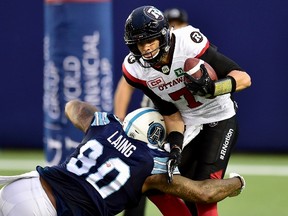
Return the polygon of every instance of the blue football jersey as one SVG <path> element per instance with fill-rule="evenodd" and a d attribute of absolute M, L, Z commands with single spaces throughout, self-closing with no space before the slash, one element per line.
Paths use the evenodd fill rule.
<path fill-rule="evenodd" d="M 136 205 L 140 201 L 142 186 L 146 178 L 152 174 L 167 173 L 166 162 L 168 158 L 168 153 L 160 149 L 149 147 L 146 143 L 129 138 L 123 130 L 122 125 L 114 115 L 103 112 L 95 112 L 93 121 L 82 142 L 68 159 L 63 164 L 50 167 L 37 167 L 38 173 L 51 185 L 57 200 L 57 209 L 58 215 L 65 215 L 66 210 L 74 215 L 114 215 L 129 207 Z"/>

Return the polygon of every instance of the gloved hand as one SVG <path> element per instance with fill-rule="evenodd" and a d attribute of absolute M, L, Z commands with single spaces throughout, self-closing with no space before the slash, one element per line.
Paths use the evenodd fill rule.
<path fill-rule="evenodd" d="M 229 178 L 235 178 L 235 177 L 239 178 L 239 179 L 241 182 L 241 188 L 235 191 L 231 194 L 228 196 L 231 197 L 238 196 L 245 188 L 246 187 L 246 183 L 244 177 L 240 175 L 237 173 L 230 173 L 229 176 Z"/>
<path fill-rule="evenodd" d="M 210 77 L 204 64 L 201 64 L 200 67 L 202 72 L 202 76 L 201 77 L 197 79 L 186 73 L 184 73 L 184 82 L 185 86 L 189 89 L 192 94 L 206 97 L 208 98 L 214 95 L 214 91 L 215 85 L 214 87 L 214 82 Z"/>
<path fill-rule="evenodd" d="M 181 162 L 181 153 L 182 151 L 180 147 L 176 145 L 175 146 L 174 145 L 170 151 L 169 160 L 167 161 L 168 179 L 168 183 L 172 183 L 173 179 L 173 173 L 175 169 Z"/>

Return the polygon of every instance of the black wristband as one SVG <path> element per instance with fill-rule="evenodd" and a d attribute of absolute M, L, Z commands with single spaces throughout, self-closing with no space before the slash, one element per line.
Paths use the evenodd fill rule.
<path fill-rule="evenodd" d="M 173 131 L 169 133 L 167 139 L 168 143 L 170 143 L 170 147 L 171 149 L 176 146 L 180 148 L 182 150 L 183 141 L 184 139 L 184 135 L 181 133 L 177 131 Z"/>
<path fill-rule="evenodd" d="M 236 79 L 235 81 L 234 77 L 228 75 L 227 78 L 231 79 L 232 88 L 231 92 L 235 92 L 236 88 Z"/>

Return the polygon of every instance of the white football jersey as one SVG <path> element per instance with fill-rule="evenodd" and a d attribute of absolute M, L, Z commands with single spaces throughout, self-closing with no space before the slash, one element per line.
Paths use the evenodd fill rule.
<path fill-rule="evenodd" d="M 162 66 L 161 71 L 157 70 L 152 67 L 146 68 L 142 67 L 134 58 L 131 54 L 127 55 L 123 63 L 123 73 L 129 80 L 150 89 L 163 100 L 171 102 L 177 107 L 181 114 L 186 126 L 186 130 L 185 134 L 184 143 L 188 142 L 192 139 L 199 133 L 201 125 L 204 124 L 216 122 L 232 117 L 235 113 L 233 101 L 231 99 L 229 94 L 218 96 L 212 99 L 209 99 L 192 94 L 185 86 L 184 82 L 183 69 L 185 60 L 188 58 L 201 56 L 209 46 L 209 41 L 198 29 L 189 25 L 189 26 L 178 29 L 172 32 L 175 36 L 175 45 L 173 54 L 173 58 L 171 66 L 166 65 Z"/>

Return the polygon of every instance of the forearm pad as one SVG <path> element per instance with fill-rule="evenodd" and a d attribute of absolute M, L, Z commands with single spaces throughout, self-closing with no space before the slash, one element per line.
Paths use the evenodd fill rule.
<path fill-rule="evenodd" d="M 218 80 L 214 82 L 214 96 L 222 95 L 228 93 L 235 92 L 236 88 L 236 83 L 235 79 L 231 76 L 227 76 L 226 78 Z"/>

